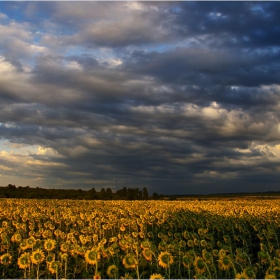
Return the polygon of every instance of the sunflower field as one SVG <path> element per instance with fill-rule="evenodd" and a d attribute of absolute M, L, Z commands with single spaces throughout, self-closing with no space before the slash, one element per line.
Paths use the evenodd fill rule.
<path fill-rule="evenodd" d="M 9 199 L 0 199 L 0 278 L 71 279 L 77 278 L 98 279 L 188 279 L 196 278 L 221 279 L 280 278 L 280 273 L 280 200 L 243 200 L 225 201 L 221 200 L 189 201 L 116 201 Z"/>

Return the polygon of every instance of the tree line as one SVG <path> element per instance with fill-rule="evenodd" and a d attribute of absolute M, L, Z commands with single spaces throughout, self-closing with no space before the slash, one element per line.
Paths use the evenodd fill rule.
<path fill-rule="evenodd" d="M 89 190 L 75 189 L 48 189 L 36 187 L 37 188 L 32 188 L 28 186 L 24 187 L 20 186 L 16 187 L 14 184 L 10 184 L 5 187 L 0 187 L 0 198 L 26 198 L 49 199 L 74 199 L 97 200 L 144 200 L 153 199 L 155 200 L 163 198 L 163 195 L 158 195 L 160 194 L 154 192 L 150 197 L 148 191 L 145 187 L 141 190 L 137 188 L 130 188 L 124 187 L 114 193 L 111 188 L 103 188 L 99 191 L 96 191 L 94 187 Z"/>

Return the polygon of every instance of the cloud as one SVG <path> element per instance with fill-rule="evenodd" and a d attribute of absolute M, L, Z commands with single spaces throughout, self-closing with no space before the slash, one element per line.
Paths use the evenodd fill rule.
<path fill-rule="evenodd" d="M 0 15 L 0 32 L 5 39 L 0 44 L 0 143 L 0 162 L 1 184 L 38 185 L 45 187 L 90 188 L 148 187 L 149 192 L 168 193 L 199 193 L 270 190 L 276 190 L 279 171 L 279 120 L 280 84 L 278 72 L 280 55 L 279 37 L 275 36 L 280 26 L 277 2 L 208 3 L 210 2 L 41 2 L 11 3 L 6 2 Z"/>

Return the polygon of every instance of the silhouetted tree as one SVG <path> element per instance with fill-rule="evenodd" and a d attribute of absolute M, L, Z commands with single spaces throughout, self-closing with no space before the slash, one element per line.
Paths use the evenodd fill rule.
<path fill-rule="evenodd" d="M 143 190 L 143 198 L 144 200 L 148 200 L 149 196 L 148 197 L 148 192 L 146 187 L 144 187 Z"/>

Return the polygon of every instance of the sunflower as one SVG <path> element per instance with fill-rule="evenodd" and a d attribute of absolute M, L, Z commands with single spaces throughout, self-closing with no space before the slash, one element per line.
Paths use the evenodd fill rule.
<path fill-rule="evenodd" d="M 20 244 L 19 247 L 20 245 L 20 249 L 24 251 L 28 249 L 29 247 L 26 241 L 27 240 L 23 240 Z"/>
<path fill-rule="evenodd" d="M 32 252 L 31 257 L 31 262 L 35 264 L 38 264 L 42 262 L 45 258 L 45 256 L 42 250 L 38 249 L 36 251 Z"/>
<path fill-rule="evenodd" d="M 44 246 L 45 250 L 49 252 L 53 250 L 54 248 L 55 250 L 56 245 L 56 241 L 53 239 L 48 239 L 44 242 Z"/>
<path fill-rule="evenodd" d="M 207 262 L 205 263 L 211 263 L 212 261 L 213 256 L 212 255 L 211 253 L 204 249 L 203 251 L 202 249 L 202 256 L 205 261 Z"/>
<path fill-rule="evenodd" d="M 206 247 L 207 245 L 207 243 L 204 239 L 200 241 L 200 245 L 203 247 Z"/>
<path fill-rule="evenodd" d="M 85 256 L 85 258 L 86 262 L 93 265 L 97 263 L 97 262 L 100 258 L 100 253 L 96 250 L 98 249 L 90 249 L 92 250 L 87 250 L 84 256 Z"/>
<path fill-rule="evenodd" d="M 246 278 L 247 279 L 255 279 L 256 277 L 254 270 L 250 267 L 248 267 L 243 270 L 244 275 Z"/>
<path fill-rule="evenodd" d="M 67 261 L 68 254 L 66 253 L 60 253 L 60 259 L 63 261 Z"/>
<path fill-rule="evenodd" d="M 30 264 L 30 253 L 24 252 L 26 253 L 22 253 L 18 259 L 17 263 L 19 267 L 19 268 L 24 269 L 28 268 Z"/>
<path fill-rule="evenodd" d="M 195 245 L 193 240 L 189 240 L 188 239 L 187 244 L 189 247 L 194 247 Z"/>
<path fill-rule="evenodd" d="M 59 262 L 57 261 L 53 261 L 48 264 L 48 269 L 52 274 L 56 274 L 58 271 L 59 266 Z"/>
<path fill-rule="evenodd" d="M 166 268 L 172 264 L 174 263 L 174 261 L 173 257 L 170 253 L 166 251 L 167 252 L 161 252 L 158 257 L 159 265 L 164 268 Z"/>
<path fill-rule="evenodd" d="M 202 258 L 200 257 L 196 257 L 193 264 L 194 264 L 194 266 L 198 274 L 203 274 L 206 270 L 206 265 Z"/>
<path fill-rule="evenodd" d="M 16 233 L 12 236 L 11 241 L 13 242 L 20 243 L 22 241 L 22 237 L 20 233 Z"/>
<path fill-rule="evenodd" d="M 50 253 L 50 254 L 46 256 L 46 263 L 48 264 L 54 261 L 55 259 L 55 254 L 54 253 Z"/>
<path fill-rule="evenodd" d="M 184 255 L 182 259 L 182 263 L 184 267 L 189 268 L 190 268 L 193 262 L 193 260 L 190 256 L 186 255 Z"/>
<path fill-rule="evenodd" d="M 137 264 L 138 264 L 136 260 L 132 255 L 129 254 L 124 257 L 122 262 L 126 269 L 127 268 L 132 268 L 132 269 L 136 268 Z"/>
<path fill-rule="evenodd" d="M 93 275 L 93 279 L 102 279 L 100 273 L 99 272 L 95 272 L 94 277 Z"/>
<path fill-rule="evenodd" d="M 26 240 L 27 246 L 29 248 L 33 248 L 35 246 L 36 242 L 36 240 L 34 236 L 32 236 Z"/>
<path fill-rule="evenodd" d="M 7 265 L 11 264 L 12 260 L 12 256 L 8 253 L 4 253 L 6 254 L 3 254 L 0 258 L 1 265 L 2 264 L 6 266 L 9 266 Z"/>
<path fill-rule="evenodd" d="M 63 242 L 62 244 L 61 242 L 60 249 L 62 252 L 67 252 L 69 248 L 69 245 L 67 243 Z"/>
<path fill-rule="evenodd" d="M 152 259 L 152 252 L 149 248 L 145 248 L 142 252 L 142 253 L 144 257 L 147 261 L 151 261 Z"/>
<path fill-rule="evenodd" d="M 117 266 L 115 265 L 110 265 L 107 269 L 107 275 L 111 278 L 117 278 L 118 270 Z"/>
<path fill-rule="evenodd" d="M 161 274 L 157 273 L 155 273 L 151 275 L 150 278 L 151 279 L 164 279 L 164 278 Z"/>
<path fill-rule="evenodd" d="M 229 268 L 233 265 L 232 264 L 230 256 L 226 255 L 222 256 L 221 255 L 218 261 L 219 268 L 222 270 L 226 270 L 231 269 Z"/>

